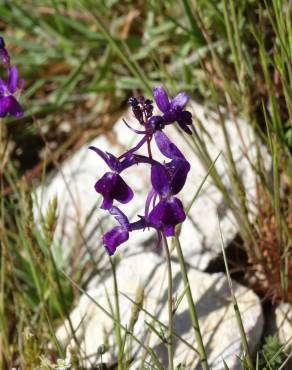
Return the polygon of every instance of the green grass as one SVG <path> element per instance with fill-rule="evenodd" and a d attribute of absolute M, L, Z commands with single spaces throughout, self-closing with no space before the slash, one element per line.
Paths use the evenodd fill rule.
<path fill-rule="evenodd" d="M 292 101 L 291 97 L 292 75 L 292 19 L 289 0 L 258 1 L 210 0 L 154 1 L 120 2 L 113 0 L 17 1 L 0 3 L 0 24 L 12 57 L 13 63 L 17 64 L 26 82 L 23 99 L 26 114 L 19 121 L 11 118 L 1 121 L 0 159 L 1 212 L 0 225 L 1 247 L 0 294 L 0 369 L 19 367 L 27 369 L 46 368 L 44 358 L 65 357 L 65 350 L 55 338 L 56 328 L 66 319 L 80 294 L 85 291 L 91 277 L 101 274 L 102 257 L 92 258 L 84 240 L 81 225 L 72 252 L 66 261 L 54 258 L 52 248 L 54 231 L 58 220 L 58 204 L 53 200 L 41 222 L 41 227 L 37 227 L 32 208 L 32 189 L 45 182 L 48 173 L 54 168 L 59 170 L 62 161 L 92 137 L 109 130 L 124 108 L 127 98 L 137 91 L 150 95 L 152 86 L 162 82 L 172 94 L 183 89 L 207 108 L 217 113 L 226 139 L 226 157 L 232 190 L 226 189 L 204 144 L 204 129 L 197 120 L 191 145 L 235 216 L 251 265 L 261 267 L 265 281 L 258 281 L 257 293 L 266 295 L 266 285 L 280 287 L 268 292 L 272 301 L 292 301 L 291 270 L 291 242 L 288 237 L 291 226 L 291 203 L 288 198 L 291 187 Z M 257 217 L 252 219 L 253 205 L 249 204 L 232 154 L 223 116 L 225 112 L 236 124 L 236 117 L 241 116 L 248 122 L 258 136 L 258 156 L 252 164 L 257 182 Z M 123 368 L 122 356 L 124 348 L 131 348 L 133 329 L 121 328 L 119 321 L 118 302 L 118 296 L 110 314 L 116 325 L 116 334 L 119 345 L 119 369 Z M 155 354 L 147 345 L 142 349 L 155 368 L 162 368 Z M 266 168 L 266 159 L 259 149 L 260 143 L 266 146 L 272 160 L 272 171 Z M 269 353 L 264 366 L 268 369 L 278 363 Z M 80 253 L 87 256 L 93 261 L 90 265 L 82 258 L 79 264 L 73 264 Z M 75 353 L 76 368 L 81 367 L 83 353 Z M 61 129 L 64 122 L 70 127 L 66 130 Z M 127 353 L 127 360 L 131 357 L 130 349 Z M 243 368 L 250 368 L 243 361 Z"/>

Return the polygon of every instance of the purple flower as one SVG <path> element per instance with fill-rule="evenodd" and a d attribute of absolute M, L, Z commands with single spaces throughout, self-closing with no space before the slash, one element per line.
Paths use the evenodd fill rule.
<path fill-rule="evenodd" d="M 121 227 L 122 226 L 117 226 L 105 234 L 103 235 L 102 240 L 108 254 L 111 256 L 115 253 L 117 247 L 129 239 L 129 232 Z"/>
<path fill-rule="evenodd" d="M 108 210 L 115 218 L 119 224 L 104 234 L 102 240 L 107 251 L 110 256 L 114 254 L 118 246 L 128 240 L 130 232 L 137 230 L 143 230 L 147 228 L 154 228 L 158 235 L 158 246 L 163 232 L 167 236 L 174 236 L 175 226 L 183 222 L 186 217 L 182 203 L 176 196 L 183 188 L 190 168 L 190 164 L 178 148 L 162 131 L 166 125 L 176 121 L 185 132 L 192 134 L 188 126 L 192 124 L 191 113 L 184 110 L 189 98 L 185 92 L 180 93 L 170 102 L 165 90 L 161 87 L 156 87 L 153 91 L 155 100 L 163 115 L 153 115 L 153 101 L 142 98 L 130 98 L 129 102 L 134 116 L 143 127 L 143 129 L 136 129 L 132 127 L 124 120 L 125 125 L 136 134 L 143 135 L 142 139 L 133 147 L 118 157 L 92 146 L 88 149 L 93 150 L 103 159 L 110 169 L 95 183 L 95 190 L 103 196 L 103 202 L 101 208 Z M 152 187 L 147 196 L 145 203 L 144 216 L 139 216 L 138 221 L 130 223 L 126 215 L 117 207 L 113 205 L 114 200 L 127 204 L 133 197 L 133 192 L 120 175 L 122 171 L 136 164 L 151 164 L 151 181 Z M 151 151 L 151 143 L 153 136 L 160 152 L 171 161 L 162 164 L 153 158 Z M 148 156 L 137 154 L 138 149 L 147 144 Z"/>
<path fill-rule="evenodd" d="M 125 204 L 132 200 L 134 195 L 132 189 L 130 188 L 119 174 L 121 171 L 135 163 L 135 161 L 132 155 L 121 160 L 117 158 L 110 153 L 106 152 L 106 153 L 95 147 L 92 146 L 88 148 L 94 151 L 102 158 L 112 171 L 113 172 L 107 172 L 96 182 L 95 186 L 95 190 L 103 196 L 103 202 L 101 206 L 102 209 L 110 209 L 113 205 L 113 201 L 116 200 L 121 203 Z"/>
<path fill-rule="evenodd" d="M 0 58 L 8 74 L 7 83 L 0 79 L 0 118 L 2 118 L 9 114 L 13 116 L 18 118 L 23 115 L 23 110 L 17 99 L 20 95 L 23 83 L 23 80 L 19 80 L 18 75 L 18 71 L 16 66 L 10 66 L 10 57 L 5 47 L 5 43 L 4 39 L 0 36 Z"/>
<path fill-rule="evenodd" d="M 2 118 L 9 114 L 18 118 L 23 115 L 23 110 L 16 97 L 15 96 L 16 92 L 19 97 L 22 81 L 19 81 L 18 76 L 18 71 L 16 66 L 12 66 L 12 67 L 8 69 L 8 78 L 7 83 L 4 83 L 2 79 L 0 79 L 0 117 Z"/>
<path fill-rule="evenodd" d="M 107 252 L 110 256 L 114 254 L 118 246 L 123 243 L 129 239 L 129 235 L 130 225 L 128 219 L 124 213 L 117 207 L 114 206 L 108 210 L 113 215 L 114 215 L 116 220 L 120 223 L 120 226 L 116 226 L 105 234 L 103 235 L 102 240 Z"/>
<path fill-rule="evenodd" d="M 114 254 L 118 246 L 123 243 L 129 239 L 129 232 L 137 230 L 145 229 L 148 225 L 145 218 L 140 216 L 140 220 L 136 221 L 137 222 L 130 223 L 126 215 L 125 215 L 118 207 L 114 206 L 109 209 L 110 214 L 115 216 L 115 218 L 119 223 L 121 225 L 115 227 L 102 236 L 102 240 L 107 252 L 110 256 Z"/>
<path fill-rule="evenodd" d="M 185 220 L 186 216 L 183 207 L 182 203 L 177 197 L 172 197 L 168 199 L 162 199 L 153 209 L 150 213 L 149 218 L 150 223 L 157 229 L 163 231 L 167 237 L 170 236 L 174 236 L 174 230 L 175 226 L 181 223 Z"/>
<path fill-rule="evenodd" d="M 188 134 L 192 134 L 192 132 L 188 126 L 192 124 L 192 116 L 190 112 L 185 110 L 184 109 L 187 104 L 189 100 L 189 96 L 185 92 L 181 92 L 177 95 L 170 101 L 166 91 L 162 86 L 158 86 L 153 89 L 154 98 L 158 107 L 164 114 L 163 119 L 164 117 L 165 124 L 169 124 L 177 121 L 180 127 Z"/>
<path fill-rule="evenodd" d="M 101 179 L 96 182 L 95 187 L 96 192 L 100 193 L 103 197 L 103 202 L 101 206 L 102 209 L 108 209 L 112 207 L 114 199 L 121 203 L 125 204 L 131 201 L 134 195 L 132 190 L 126 183 L 118 173 L 108 172 L 103 175 Z"/>
<path fill-rule="evenodd" d="M 181 191 L 185 183 L 188 173 L 190 169 L 190 165 L 175 144 L 171 142 L 167 136 L 161 131 L 157 131 L 155 134 L 155 141 L 161 153 L 171 160 L 171 161 L 163 165 L 158 163 L 153 164 L 151 168 L 151 182 L 155 193 L 160 196 L 160 200 L 157 205 L 155 205 L 149 215 L 149 224 L 159 230 L 163 230 L 166 236 L 173 236 L 175 226 L 185 220 L 186 216 L 181 201 L 174 196 Z"/>
<path fill-rule="evenodd" d="M 166 236 L 174 236 L 174 229 L 176 225 L 183 222 L 186 217 L 182 203 L 175 195 L 180 192 L 184 185 L 191 165 L 185 160 L 180 158 L 174 158 L 172 161 L 165 165 L 157 164 L 153 165 L 151 169 L 151 181 L 154 191 L 160 196 L 160 200 L 157 205 L 155 205 L 149 215 L 149 223 L 155 228 L 164 232 Z"/>
<path fill-rule="evenodd" d="M 9 67 L 10 63 L 10 58 L 8 53 L 5 47 L 5 42 L 3 38 L 1 36 L 0 39 L 0 59 L 1 59 L 3 64 L 5 67 Z"/>
<path fill-rule="evenodd" d="M 102 240 L 107 252 L 110 256 L 114 254 L 118 246 L 120 245 L 129 239 L 129 233 L 138 230 L 143 230 L 146 228 L 152 227 L 155 228 L 155 226 L 148 221 L 146 217 L 142 216 L 138 216 L 140 220 L 130 223 L 126 215 L 118 208 L 119 207 L 114 206 L 109 209 L 110 214 L 115 216 L 115 218 L 119 223 L 121 225 L 115 227 L 103 235 Z M 158 234 L 158 240 L 161 241 L 161 236 Z"/>

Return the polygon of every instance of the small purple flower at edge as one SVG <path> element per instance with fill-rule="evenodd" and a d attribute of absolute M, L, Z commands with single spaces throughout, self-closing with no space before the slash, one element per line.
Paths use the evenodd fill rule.
<path fill-rule="evenodd" d="M 8 114 L 18 118 L 23 115 L 23 110 L 21 106 L 18 101 L 22 88 L 23 84 L 23 80 L 19 80 L 18 75 L 18 70 L 16 66 L 10 66 L 10 57 L 5 47 L 5 43 L 4 39 L 0 36 L 0 58 L 6 71 L 8 75 L 7 82 L 5 82 L 0 78 L 0 118 L 4 117 Z"/>
<path fill-rule="evenodd" d="M 9 54 L 6 49 L 5 46 L 5 42 L 3 38 L 4 37 L 0 37 L 0 60 L 2 60 L 3 64 L 5 67 L 9 67 L 10 65 L 10 59 Z"/>
<path fill-rule="evenodd" d="M 0 79 L 0 117 L 2 118 L 9 114 L 18 118 L 23 115 L 23 110 L 17 99 L 15 95 L 19 96 L 21 88 L 22 81 L 19 81 L 18 76 L 18 71 L 16 66 L 13 66 L 8 69 L 8 78 L 7 83 L 4 83 L 2 79 Z"/>

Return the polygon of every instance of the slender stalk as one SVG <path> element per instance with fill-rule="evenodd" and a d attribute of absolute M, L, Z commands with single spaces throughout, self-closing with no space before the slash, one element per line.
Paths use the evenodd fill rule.
<path fill-rule="evenodd" d="M 236 318 L 238 327 L 239 329 L 242 343 L 245 353 L 247 363 L 248 367 L 249 370 L 254 370 L 254 367 L 250 351 L 242 320 L 238 305 L 233 289 L 232 282 L 226 257 L 225 250 L 221 228 L 219 219 L 218 217 L 220 235 L 222 251 L 227 277 L 228 282 L 230 290 Z"/>
<path fill-rule="evenodd" d="M 209 366 L 207 360 L 207 356 L 202 337 L 200 329 L 198 317 L 191 290 L 188 278 L 187 273 L 185 262 L 181 246 L 178 236 L 175 236 L 175 244 L 180 265 L 181 272 L 186 292 L 192 324 L 195 334 L 195 338 L 198 346 L 198 350 L 202 367 L 203 370 L 209 370 Z"/>
<path fill-rule="evenodd" d="M 172 282 L 172 276 L 171 259 L 168 245 L 167 240 L 164 234 L 165 233 L 162 233 L 163 237 L 166 257 L 168 274 L 168 336 L 167 340 L 168 358 L 168 369 L 170 370 L 174 370 L 174 364 L 173 359 L 174 355 L 173 346 L 173 320 L 172 289 L 173 291 Z"/>
<path fill-rule="evenodd" d="M 119 300 L 118 293 L 119 295 L 118 288 L 117 278 L 116 271 L 116 259 L 114 259 L 110 258 L 111 267 L 112 267 L 114 286 L 114 295 L 116 312 L 115 317 L 116 315 L 116 320 L 121 323 L 120 309 Z M 123 368 L 122 358 L 123 356 L 122 350 L 124 346 L 123 345 L 122 335 L 121 332 L 121 328 L 119 325 L 115 325 L 116 338 L 118 346 L 118 370 L 122 370 Z"/>

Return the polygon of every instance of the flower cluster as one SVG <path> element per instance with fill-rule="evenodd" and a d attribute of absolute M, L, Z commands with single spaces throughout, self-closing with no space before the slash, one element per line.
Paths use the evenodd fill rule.
<path fill-rule="evenodd" d="M 158 236 L 158 245 L 161 241 L 161 232 L 166 236 L 174 236 L 175 226 L 183 222 L 186 217 L 182 203 L 176 196 L 183 188 L 190 168 L 190 164 L 178 148 L 167 136 L 163 131 L 166 126 L 175 122 L 187 133 L 191 134 L 190 126 L 192 122 L 192 114 L 184 109 L 189 99 L 188 95 L 184 92 L 179 93 L 175 98 L 170 101 L 164 88 L 160 86 L 153 89 L 154 100 L 163 115 L 153 115 L 153 101 L 141 97 L 137 99 L 133 97 L 129 99 L 134 117 L 142 128 L 141 130 L 134 129 L 125 121 L 126 126 L 137 134 L 143 136 L 137 145 L 118 157 L 92 146 L 89 148 L 98 154 L 106 163 L 109 169 L 95 184 L 95 191 L 103 196 L 101 208 L 108 211 L 116 220 L 118 225 L 103 235 L 102 240 L 109 255 L 113 255 L 117 247 L 129 239 L 129 234 L 134 231 L 149 228 L 156 229 Z M 125 204 L 133 199 L 134 193 L 130 186 L 126 183 L 121 174 L 130 167 L 138 164 L 145 164 L 151 166 L 151 182 L 152 188 L 149 192 L 145 201 L 144 216 L 140 215 L 138 220 L 131 223 L 125 214 L 113 202 Z M 168 160 L 161 163 L 152 157 L 151 146 L 153 137 L 160 152 Z M 138 150 L 146 144 L 148 156 L 139 154 Z"/>
<path fill-rule="evenodd" d="M 23 110 L 21 106 L 18 101 L 22 88 L 23 84 L 23 80 L 19 79 L 18 75 L 18 71 L 17 67 L 10 64 L 10 57 L 8 52 L 6 49 L 4 39 L 0 36 L 0 60 L 7 74 L 7 78 L 6 82 L 0 79 L 0 118 L 2 118 L 9 114 L 13 116 L 18 118 L 23 115 Z"/>

